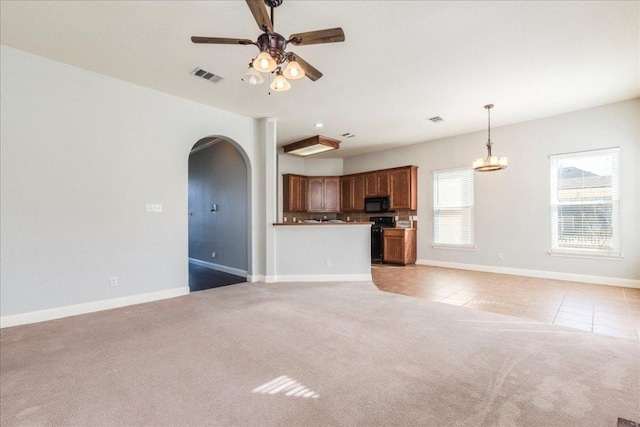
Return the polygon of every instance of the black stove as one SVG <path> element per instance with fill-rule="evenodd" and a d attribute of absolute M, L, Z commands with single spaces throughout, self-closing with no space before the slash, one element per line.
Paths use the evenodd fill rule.
<path fill-rule="evenodd" d="M 372 263 L 383 263 L 383 229 L 388 227 L 395 228 L 395 222 L 394 217 L 390 216 L 385 217 L 370 217 L 369 221 L 373 223 L 371 231 L 371 259 Z"/>

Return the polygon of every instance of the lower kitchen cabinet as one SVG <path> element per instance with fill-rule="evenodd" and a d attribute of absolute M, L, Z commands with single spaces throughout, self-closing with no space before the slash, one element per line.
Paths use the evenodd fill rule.
<path fill-rule="evenodd" d="M 417 256 L 417 247 L 416 240 L 417 230 L 414 228 L 385 228 L 383 231 L 383 262 L 388 263 L 406 265 L 415 263 Z"/>

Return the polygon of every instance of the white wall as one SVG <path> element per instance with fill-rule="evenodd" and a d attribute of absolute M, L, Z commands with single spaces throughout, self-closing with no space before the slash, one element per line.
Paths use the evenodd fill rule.
<path fill-rule="evenodd" d="M 436 249 L 432 247 L 433 233 L 432 171 L 459 167 L 470 166 L 472 159 L 486 156 L 486 131 L 463 135 L 381 152 L 347 158 L 344 163 L 344 170 L 346 174 L 413 164 L 419 166 L 418 178 L 419 202 L 418 258 L 423 260 L 555 272 L 636 280 L 640 279 L 640 202 L 639 191 L 640 99 L 627 101 L 504 127 L 492 128 L 493 151 L 495 155 L 509 157 L 509 166 L 505 171 L 475 174 L 475 251 Z M 556 257 L 549 256 L 551 236 L 549 155 L 611 147 L 621 146 L 621 220 L 623 260 L 603 260 Z M 499 122 L 499 109 L 493 113 L 494 122 Z M 497 260 L 498 251 L 504 254 L 504 260 Z"/>
<path fill-rule="evenodd" d="M 354 280 L 358 281 L 371 280 L 371 259 L 370 255 L 371 235 L 371 229 L 369 225 L 342 225 L 324 224 L 322 225 L 287 225 L 275 227 L 276 262 L 275 277 L 268 279 L 274 281 L 331 281 Z"/>
<path fill-rule="evenodd" d="M 343 175 L 343 167 L 344 159 L 324 159 L 304 158 L 304 175 L 311 176 L 339 176 Z"/>
<path fill-rule="evenodd" d="M 3 316 L 188 286 L 187 215 L 187 175 L 188 155 L 193 144 L 205 136 L 221 135 L 234 142 L 245 151 L 251 165 L 261 163 L 257 151 L 259 130 L 254 120 L 2 46 L 0 51 L 1 75 L 0 135 L 1 145 L 1 266 L 0 311 Z M 258 175 L 252 173 L 253 241 L 249 271 L 257 270 L 258 260 L 264 258 L 260 233 L 264 228 L 264 217 L 259 217 Z M 163 213 L 145 213 L 145 203 L 162 203 Z M 111 288 L 109 279 L 118 276 L 119 286 Z"/>

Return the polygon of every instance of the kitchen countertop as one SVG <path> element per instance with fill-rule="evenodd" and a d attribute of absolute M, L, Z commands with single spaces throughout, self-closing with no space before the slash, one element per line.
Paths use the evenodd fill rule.
<path fill-rule="evenodd" d="M 369 226 L 373 224 L 373 222 L 354 222 L 356 221 L 348 222 L 333 222 L 325 221 L 323 222 L 306 222 L 298 223 L 289 222 L 281 223 L 274 223 L 273 226 L 330 226 L 328 225 L 337 226 L 348 226 L 357 225 L 362 226 L 364 225 Z"/>

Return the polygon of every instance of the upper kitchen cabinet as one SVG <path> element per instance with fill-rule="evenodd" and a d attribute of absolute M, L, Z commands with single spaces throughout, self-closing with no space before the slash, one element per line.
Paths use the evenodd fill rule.
<path fill-rule="evenodd" d="M 354 210 L 353 203 L 353 176 L 344 176 L 340 178 L 341 186 L 341 211 L 345 212 L 349 212 Z"/>
<path fill-rule="evenodd" d="M 389 170 L 379 170 L 377 171 L 369 172 L 362 174 L 364 178 L 364 183 L 365 197 L 371 197 L 386 196 L 390 195 L 389 186 Z"/>
<path fill-rule="evenodd" d="M 365 178 L 364 174 L 358 174 L 353 176 L 353 209 L 356 211 L 364 211 L 365 186 Z"/>
<path fill-rule="evenodd" d="M 283 211 L 288 212 L 307 212 L 307 192 L 308 178 L 305 176 L 290 174 L 285 174 L 283 177 Z"/>
<path fill-rule="evenodd" d="M 393 210 L 402 209 L 417 210 L 417 166 L 406 166 L 408 167 L 397 168 L 388 170 L 389 175 L 390 199 L 390 208 Z"/>
<path fill-rule="evenodd" d="M 378 190 L 378 183 L 377 172 L 369 172 L 364 174 L 365 190 L 365 197 L 375 197 L 379 195 Z"/>
<path fill-rule="evenodd" d="M 377 196 L 385 196 L 390 195 L 390 174 L 389 170 L 380 170 L 376 172 L 377 188 L 378 192 Z"/>
<path fill-rule="evenodd" d="M 308 177 L 308 186 L 307 193 L 308 195 L 307 212 L 340 212 L 341 192 L 341 188 L 340 177 Z"/>
<path fill-rule="evenodd" d="M 353 175 L 349 175 L 340 177 L 341 187 L 341 212 L 364 211 L 365 185 L 365 180 L 366 182 L 365 174 L 357 174 Z"/>
<path fill-rule="evenodd" d="M 390 196 L 390 209 L 395 210 L 400 209 L 417 210 L 417 166 L 406 166 L 391 169 L 387 169 L 336 177 L 308 177 L 299 175 L 287 174 L 283 175 L 283 203 L 285 212 L 364 212 L 364 198 L 371 197 Z"/>

